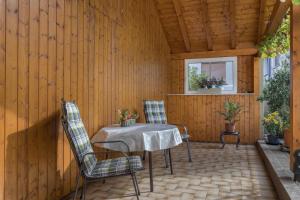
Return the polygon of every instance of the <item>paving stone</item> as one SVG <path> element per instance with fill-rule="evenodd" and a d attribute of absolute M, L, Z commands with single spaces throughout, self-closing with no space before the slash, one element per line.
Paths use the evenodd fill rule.
<path fill-rule="evenodd" d="M 191 199 L 200 200 L 242 200 L 277 199 L 276 193 L 255 147 L 251 145 L 241 145 L 237 151 L 234 145 L 226 145 L 224 149 L 220 149 L 220 144 L 192 143 L 193 163 L 187 162 L 186 149 L 182 145 L 173 149 L 173 161 L 174 175 L 170 175 L 170 169 L 164 167 L 164 158 L 161 152 L 153 152 L 154 178 L 154 192 L 149 192 L 149 176 L 147 159 L 145 165 L 145 170 L 137 173 L 137 177 L 141 191 L 140 200 L 159 200 L 163 199 L 176 200 L 187 200 Z M 106 183 L 98 182 L 89 184 L 87 194 L 86 200 L 107 199 L 126 200 L 137 199 L 133 196 L 134 190 L 130 177 L 124 176 L 111 179 L 107 179 Z"/>

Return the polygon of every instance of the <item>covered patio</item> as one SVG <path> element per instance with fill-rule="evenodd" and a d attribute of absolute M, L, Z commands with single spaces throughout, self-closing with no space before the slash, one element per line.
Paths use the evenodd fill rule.
<path fill-rule="evenodd" d="M 144 169 L 136 172 L 141 199 L 284 199 L 277 187 L 267 164 L 267 169 L 256 145 L 258 140 L 264 140 L 262 104 L 257 99 L 262 92 L 263 72 L 263 63 L 259 53 L 259 44 L 277 31 L 286 15 L 290 14 L 290 52 L 291 78 L 290 129 L 291 137 L 289 173 L 294 170 L 294 152 L 300 148 L 300 4 L 291 0 L 0 0 L 0 200 L 34 199 L 72 199 L 76 189 L 77 175 L 85 176 L 85 171 L 81 168 L 84 158 L 79 162 L 72 139 L 68 134 L 70 126 L 63 124 L 71 121 L 62 99 L 74 104 L 78 111 L 79 121 L 82 125 L 88 141 L 98 134 L 100 138 L 108 140 L 108 135 L 101 135 L 104 128 L 114 126 L 120 128 L 131 118 L 139 122 L 128 127 L 152 125 L 147 116 L 145 100 L 162 102 L 159 108 L 163 119 L 157 123 L 162 125 L 177 124 L 173 126 L 174 141 L 165 141 L 176 145 L 164 147 L 157 138 L 160 151 L 146 149 L 144 142 L 136 153 L 130 150 L 138 144 L 129 144 L 129 156 L 136 155 L 139 160 L 147 150 L 146 160 L 140 159 Z M 137 192 L 133 175 L 134 188 L 129 175 L 111 178 L 105 177 L 105 181 L 87 183 L 86 199 L 136 199 Z M 225 124 L 228 120 L 223 112 L 228 102 L 238 107 L 233 129 L 225 132 Z M 232 136 L 225 136 L 226 147 L 221 148 L 220 135 L 228 132 Z M 154 190 L 150 191 L 149 176 L 153 176 Z M 95 158 L 95 162 L 108 159 L 108 155 Z M 79 191 L 85 188 L 80 180 Z M 128 159 L 129 171 L 133 173 Z M 166 168 L 168 158 L 171 164 Z M 236 141 L 241 142 L 236 149 Z M 153 173 L 149 168 L 153 163 Z M 171 175 L 170 166 L 175 171 Z M 91 170 L 97 168 L 94 163 Z"/>

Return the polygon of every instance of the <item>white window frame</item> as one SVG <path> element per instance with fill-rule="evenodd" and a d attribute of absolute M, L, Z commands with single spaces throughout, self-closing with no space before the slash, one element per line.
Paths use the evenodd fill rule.
<path fill-rule="evenodd" d="M 237 76 L 237 57 L 217 57 L 215 58 L 208 58 L 190 59 L 185 59 L 185 64 L 184 85 L 184 90 L 185 94 L 205 94 L 236 94 L 237 92 L 237 81 L 238 83 Z M 213 93 L 208 90 L 207 92 L 195 91 L 190 91 L 188 85 L 188 64 L 192 63 L 211 62 L 227 62 L 229 61 L 233 62 L 233 71 L 234 73 L 233 78 L 233 82 L 234 90 L 230 91 L 221 91 L 220 93 L 218 92 L 213 92 Z"/>

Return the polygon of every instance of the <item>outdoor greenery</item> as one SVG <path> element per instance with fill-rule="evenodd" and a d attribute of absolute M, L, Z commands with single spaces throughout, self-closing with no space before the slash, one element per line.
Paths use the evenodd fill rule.
<path fill-rule="evenodd" d="M 290 48 L 290 16 L 286 15 L 282 23 L 279 28 L 275 34 L 266 36 L 263 40 L 259 45 L 259 51 L 261 58 L 276 57 L 277 55 L 289 53 L 288 52 Z"/>
<path fill-rule="evenodd" d="M 195 67 L 192 67 L 189 71 L 189 86 L 191 90 L 196 90 L 200 89 L 207 88 L 207 89 L 216 87 L 217 88 L 221 87 L 221 86 L 226 84 L 226 83 L 223 78 L 223 77 L 219 79 L 215 78 L 216 77 L 209 78 L 207 74 L 203 73 L 197 74 L 197 71 Z"/>
<path fill-rule="evenodd" d="M 122 110 L 118 110 L 119 120 L 120 122 L 132 119 L 138 119 L 139 117 L 138 113 L 137 112 L 137 111 L 130 112 L 128 109 L 124 109 Z"/>
<path fill-rule="evenodd" d="M 281 136 L 283 132 L 284 124 L 284 123 L 279 113 L 279 112 L 275 111 L 277 112 L 273 112 L 266 115 L 263 120 L 263 124 L 265 128 L 269 134 L 277 136 Z"/>
<path fill-rule="evenodd" d="M 292 0 L 293 4 L 298 5 L 300 5 L 300 0 Z"/>
<path fill-rule="evenodd" d="M 240 113 L 241 111 L 241 107 L 239 103 L 238 103 L 227 101 L 226 103 L 225 101 L 224 107 L 225 111 L 223 112 L 218 112 L 223 116 L 224 116 L 225 121 L 230 124 L 234 124 L 238 121 L 237 117 Z"/>
<path fill-rule="evenodd" d="M 288 61 L 283 61 L 285 62 L 282 62 L 280 67 L 276 70 L 273 76 L 268 81 L 267 79 L 266 85 L 262 91 L 262 95 L 258 97 L 258 100 L 262 102 L 266 101 L 269 107 L 269 113 L 278 112 L 283 121 L 284 125 L 284 129 L 285 128 L 289 126 L 289 117 L 290 113 L 289 109 L 290 99 L 290 67 Z"/>

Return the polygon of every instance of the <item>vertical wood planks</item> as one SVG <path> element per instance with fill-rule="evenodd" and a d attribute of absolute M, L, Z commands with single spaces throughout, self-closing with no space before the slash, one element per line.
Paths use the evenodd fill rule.
<path fill-rule="evenodd" d="M 128 108 L 137 109 L 142 116 L 142 100 L 147 98 L 154 99 L 165 99 L 168 87 L 167 76 L 170 59 L 170 51 L 152 1 L 125 1 L 117 0 L 109 1 L 87 0 L 0 0 L 0 137 L 0 157 L 1 161 L 0 168 L 0 199 L 59 199 L 74 189 L 77 167 L 67 139 L 63 131 L 60 120 L 61 98 L 68 100 L 75 100 L 78 104 L 84 122 L 90 137 L 100 128 L 116 121 L 116 108 Z"/>
<path fill-rule="evenodd" d="M 0 160 L 4 161 L 5 159 L 5 87 L 6 89 L 5 82 L 6 69 L 5 66 L 5 59 L 6 53 L 5 55 L 6 47 L 5 45 L 6 41 L 6 36 L 5 32 L 6 28 L 5 26 L 6 22 L 5 23 L 6 17 L 6 4 L 5 0 L 0 0 Z M 5 162 L 1 162 L 0 165 L 0 198 L 4 200 L 4 189 L 5 181 L 4 183 L 5 171 Z"/>
<path fill-rule="evenodd" d="M 242 94 L 238 95 L 167 95 L 168 108 L 167 113 L 169 123 L 174 123 L 185 124 L 188 128 L 191 136 L 191 140 L 205 142 L 220 142 L 220 132 L 224 130 L 224 124 L 225 122 L 223 118 L 219 113 L 224 110 L 224 104 L 227 100 L 240 103 L 244 111 L 240 114 L 238 123 L 237 124 L 237 130 L 239 130 L 241 134 L 241 142 L 247 144 L 254 144 L 259 137 L 259 134 L 255 132 L 258 128 L 259 124 L 254 122 L 254 112 L 258 112 L 256 97 L 254 94 Z M 237 138 L 230 137 L 225 137 L 226 142 L 235 143 Z"/>
<path fill-rule="evenodd" d="M 18 100 L 18 189 L 17 191 L 18 197 L 26 196 L 28 178 L 27 167 L 27 147 L 26 142 L 27 138 L 28 118 L 28 88 L 29 62 L 28 58 L 29 52 L 29 0 L 19 0 L 19 8 L 18 39 Z"/>
<path fill-rule="evenodd" d="M 18 55 L 15 53 L 18 52 L 18 15 L 19 9 L 17 0 L 10 0 L 6 2 L 6 67 L 5 74 L 6 79 L 5 90 L 5 110 L 6 108 L 5 117 L 5 135 L 6 139 L 5 143 L 5 147 L 10 149 L 6 151 L 5 160 L 5 198 L 13 200 L 17 199 L 17 193 L 15 189 L 18 180 L 17 175 L 17 161 L 18 163 L 17 151 L 18 147 L 17 146 L 18 137 L 17 132 L 18 95 L 17 89 L 18 77 Z"/>

